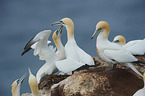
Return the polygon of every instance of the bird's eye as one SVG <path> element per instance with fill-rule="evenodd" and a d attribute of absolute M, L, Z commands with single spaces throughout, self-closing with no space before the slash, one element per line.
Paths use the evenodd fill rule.
<path fill-rule="evenodd" d="M 113 41 L 116 43 L 117 43 L 121 42 L 118 40 Z"/>
<path fill-rule="evenodd" d="M 62 24 L 64 24 L 64 22 L 62 21 L 59 22 Z"/>
<path fill-rule="evenodd" d="M 98 31 L 103 29 L 101 28 L 99 28 Z"/>

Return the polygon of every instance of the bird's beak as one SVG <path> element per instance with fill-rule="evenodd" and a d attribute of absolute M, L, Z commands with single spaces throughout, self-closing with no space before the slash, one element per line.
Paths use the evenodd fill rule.
<path fill-rule="evenodd" d="M 18 84 L 22 84 L 24 80 L 27 75 L 27 73 L 26 73 L 18 80 Z"/>
<path fill-rule="evenodd" d="M 61 27 L 54 32 L 57 34 L 57 36 L 61 35 L 63 27 L 61 24 Z"/>
<path fill-rule="evenodd" d="M 35 41 L 37 40 L 34 40 L 34 36 L 26 45 L 24 48 L 24 50 L 22 54 L 20 55 L 22 56 L 31 49 L 32 49 L 31 46 L 39 40 Z"/>
<path fill-rule="evenodd" d="M 58 35 L 61 35 L 63 27 L 64 26 L 61 26 L 58 31 Z"/>
<path fill-rule="evenodd" d="M 58 21 L 53 23 L 52 22 L 51 26 L 62 25 L 63 25 L 63 22 L 62 21 Z"/>
<path fill-rule="evenodd" d="M 96 30 L 95 31 L 92 36 L 91 39 L 92 39 L 103 30 L 100 28 Z"/>

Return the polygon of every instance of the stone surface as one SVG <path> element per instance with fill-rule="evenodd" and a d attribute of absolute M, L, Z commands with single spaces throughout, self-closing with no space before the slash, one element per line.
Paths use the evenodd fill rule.
<path fill-rule="evenodd" d="M 137 90 L 143 87 L 143 80 L 140 78 L 139 78 L 131 72 L 132 70 L 121 69 L 119 68 L 114 70 L 108 71 L 104 71 L 105 67 L 94 67 L 96 68 L 91 68 L 86 70 L 82 70 L 73 74 L 74 75 L 70 76 L 64 80 L 60 82 L 61 83 L 55 85 L 51 87 L 51 96 L 132 96 L 136 91 Z"/>
<path fill-rule="evenodd" d="M 91 67 L 83 70 L 77 71 L 74 72 L 74 74 L 66 75 L 55 75 L 45 76 L 42 80 L 39 85 L 39 89 L 44 90 L 40 93 L 43 94 L 46 96 L 132 96 L 137 90 L 142 88 L 144 84 L 142 78 L 140 77 L 133 71 L 131 69 L 124 66 L 118 64 L 117 67 L 117 69 L 108 71 L 106 71 L 106 68 L 111 67 L 112 67 L 112 64 L 109 64 L 105 62 L 99 58 L 97 57 L 92 58 L 94 59 L 96 66 L 97 67 Z M 145 68 L 134 66 L 141 72 L 145 72 Z M 142 61 L 145 62 L 144 56 L 138 56 L 137 58 Z M 32 96 L 31 95 L 31 94 L 27 93 L 27 95 L 26 94 L 22 96 Z M 143 66 L 145 65 L 143 64 L 142 64 Z M 51 94 L 50 92 L 51 90 Z"/>

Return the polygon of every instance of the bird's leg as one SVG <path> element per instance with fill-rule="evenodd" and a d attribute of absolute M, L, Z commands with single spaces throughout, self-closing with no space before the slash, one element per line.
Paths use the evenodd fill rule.
<path fill-rule="evenodd" d="M 118 64 L 113 64 L 113 69 L 116 69 L 117 65 Z"/>
<path fill-rule="evenodd" d="M 72 71 L 72 74 L 74 74 L 74 71 Z"/>
<path fill-rule="evenodd" d="M 113 67 L 107 67 L 106 66 L 105 71 L 108 71 L 116 69 L 117 65 L 118 64 L 113 64 Z"/>

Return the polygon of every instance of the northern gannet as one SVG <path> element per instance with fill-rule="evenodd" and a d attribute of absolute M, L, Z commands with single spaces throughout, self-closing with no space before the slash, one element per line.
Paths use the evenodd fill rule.
<path fill-rule="evenodd" d="M 112 64 L 116 64 L 119 63 L 126 66 L 131 68 L 133 70 L 139 75 L 142 76 L 142 74 L 136 69 L 132 63 L 132 62 L 136 62 L 139 60 L 133 56 L 130 52 L 121 46 L 112 42 L 111 43 L 108 39 L 108 37 L 110 33 L 110 28 L 109 24 L 105 21 L 101 21 L 96 25 L 96 29 L 92 37 L 92 38 L 98 34 L 100 35 L 97 36 L 96 45 L 98 52 L 99 56 L 105 61 Z"/>
<path fill-rule="evenodd" d="M 144 87 L 136 92 L 133 96 L 145 96 L 145 72 L 143 75 Z"/>
<path fill-rule="evenodd" d="M 145 39 L 141 40 L 134 40 L 130 41 L 127 43 L 126 44 L 126 39 L 121 35 L 119 35 L 115 37 L 113 41 L 113 42 L 118 44 L 122 46 L 124 47 L 122 48 L 125 48 L 130 51 L 133 55 L 144 55 L 145 53 Z"/>
<path fill-rule="evenodd" d="M 59 22 L 55 22 L 53 25 L 52 23 L 52 26 L 57 25 L 65 26 L 67 31 L 67 38 L 68 40 L 65 46 L 65 51 L 66 59 L 64 60 L 58 61 L 55 63 L 58 69 L 63 72 L 66 73 L 70 72 L 82 66 L 83 65 L 87 64 L 90 65 L 94 65 L 94 62 L 92 57 L 80 48 L 79 47 L 76 42 L 74 36 L 74 25 L 73 21 L 69 18 L 65 18 L 61 19 Z"/>
<path fill-rule="evenodd" d="M 59 41 L 60 39 L 62 27 L 60 29 L 55 31 L 54 34 L 58 34 L 56 35 L 52 35 L 54 36 L 58 36 L 54 38 L 58 38 L 58 40 L 53 42 L 58 42 L 56 43 L 55 43 L 57 48 L 57 52 L 55 54 L 55 48 L 53 48 L 50 44 L 49 47 L 47 43 L 50 33 L 51 35 L 51 30 L 45 30 L 38 33 L 34 38 L 29 41 L 25 47 L 25 49 L 29 49 L 33 44 L 37 42 L 34 52 L 34 56 L 35 55 L 39 54 L 39 59 L 41 60 L 45 60 L 46 62 L 38 71 L 36 75 L 37 81 L 39 83 L 40 83 L 40 79 L 44 76 L 46 75 L 50 75 L 58 71 L 58 69 L 56 67 L 55 62 L 59 60 L 61 60 L 65 58 L 63 44 L 61 47 L 61 41 Z"/>
<path fill-rule="evenodd" d="M 12 86 L 11 92 L 12 90 L 12 96 L 20 96 L 20 89 L 21 85 L 23 82 L 23 81 L 25 78 L 27 74 L 26 72 L 21 78 L 14 81 L 11 86 Z"/>
<path fill-rule="evenodd" d="M 37 80 L 35 76 L 32 74 L 30 69 L 28 67 L 29 73 L 29 81 L 28 79 L 29 84 L 32 94 L 32 96 L 38 96 L 39 95 L 38 86 Z"/>

